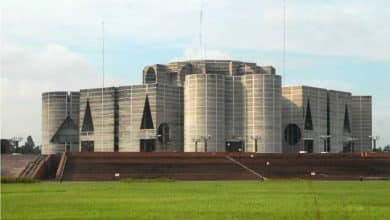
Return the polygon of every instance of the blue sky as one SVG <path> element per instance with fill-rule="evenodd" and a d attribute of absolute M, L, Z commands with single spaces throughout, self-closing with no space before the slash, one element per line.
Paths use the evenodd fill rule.
<path fill-rule="evenodd" d="M 34 139 L 40 140 L 40 95 L 43 90 L 76 90 L 82 88 L 100 86 L 101 52 L 101 21 L 105 20 L 105 67 L 107 78 L 107 85 L 141 84 L 141 71 L 145 65 L 200 57 L 199 42 L 199 10 L 202 0 L 189 0 L 185 1 L 173 0 L 159 1 L 155 0 L 135 1 L 130 0 L 98 1 L 87 0 L 71 1 L 54 1 L 44 0 L 34 1 L 2 0 L 2 32 L 1 119 L 1 137 L 33 135 Z M 239 2 L 232 0 L 204 0 L 204 26 L 203 39 L 207 59 L 235 59 L 256 62 L 262 65 L 273 65 L 284 78 L 284 83 L 290 85 L 302 84 L 349 91 L 357 95 L 373 95 L 374 134 L 381 136 L 380 145 L 390 144 L 390 89 L 388 85 L 390 81 L 390 28 L 388 24 L 390 3 L 386 1 L 365 1 L 361 0 L 327 1 L 287 0 L 287 55 L 286 72 L 282 74 L 283 22 L 283 0 L 270 1 L 248 0 Z"/>

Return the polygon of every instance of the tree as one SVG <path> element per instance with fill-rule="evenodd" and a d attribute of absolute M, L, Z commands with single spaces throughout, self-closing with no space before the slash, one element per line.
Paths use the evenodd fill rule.
<path fill-rule="evenodd" d="M 39 154 L 40 152 L 40 151 L 39 147 L 36 147 L 32 137 L 30 136 L 28 136 L 26 140 L 25 144 L 18 149 L 18 153 L 27 154 Z"/>
<path fill-rule="evenodd" d="M 31 136 L 28 136 L 25 143 L 23 148 L 24 148 L 23 150 L 28 153 L 32 153 L 34 149 L 35 145 L 35 144 Z"/>
<path fill-rule="evenodd" d="M 384 147 L 383 150 L 385 152 L 390 152 L 390 145 L 388 145 Z"/>

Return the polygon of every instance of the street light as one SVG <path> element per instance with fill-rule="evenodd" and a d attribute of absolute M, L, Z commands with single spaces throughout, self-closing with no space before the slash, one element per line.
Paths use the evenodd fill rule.
<path fill-rule="evenodd" d="M 320 137 L 324 142 L 324 151 L 322 152 L 326 153 L 324 152 L 329 152 L 330 148 L 329 150 L 329 141 L 331 137 L 330 135 L 320 135 Z"/>
<path fill-rule="evenodd" d="M 369 136 L 370 139 L 373 143 L 373 151 L 376 151 L 376 141 L 380 139 L 380 136 Z"/>
<path fill-rule="evenodd" d="M 199 141 L 200 143 L 200 137 L 198 137 L 194 136 L 192 139 L 192 140 L 195 144 L 195 152 L 199 151 L 198 150 L 197 145 Z"/>
<path fill-rule="evenodd" d="M 205 135 L 207 136 L 202 136 L 200 137 L 204 140 L 205 144 L 205 152 L 209 151 L 208 150 L 207 148 L 208 140 L 211 139 L 211 135 Z"/>
<path fill-rule="evenodd" d="M 258 135 L 254 136 L 251 136 L 251 137 L 255 142 L 255 153 L 259 152 L 258 151 L 258 140 L 262 139 L 261 138 L 261 136 L 256 136 Z"/>
<path fill-rule="evenodd" d="M 165 150 L 165 145 L 163 137 L 161 134 L 157 134 L 156 137 L 156 139 L 160 139 L 161 137 L 161 142 L 159 143 L 162 143 L 162 148 L 164 152 Z"/>

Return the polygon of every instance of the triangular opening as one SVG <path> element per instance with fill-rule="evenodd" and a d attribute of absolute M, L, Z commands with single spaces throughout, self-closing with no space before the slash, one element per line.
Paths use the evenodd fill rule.
<path fill-rule="evenodd" d="M 154 128 L 153 123 L 150 107 L 148 97 L 147 95 L 146 98 L 144 106 L 143 114 L 141 124 L 141 129 L 152 129 Z"/>
<path fill-rule="evenodd" d="M 90 105 L 89 100 L 87 100 L 85 112 L 84 117 L 82 128 L 82 132 L 93 132 L 94 130 L 94 128 L 91 113 Z"/>
<path fill-rule="evenodd" d="M 345 105 L 345 109 L 344 122 L 344 132 L 349 133 L 351 132 L 350 123 L 349 116 L 348 105 Z"/>
<path fill-rule="evenodd" d="M 309 99 L 307 105 L 306 110 L 305 125 L 304 129 L 307 130 L 313 130 L 313 125 L 311 112 L 310 101 Z"/>
<path fill-rule="evenodd" d="M 61 125 L 58 129 L 53 137 L 52 136 L 51 142 L 56 144 L 71 143 L 69 142 L 77 143 L 78 141 L 78 127 L 71 118 L 72 117 L 68 116 Z"/>

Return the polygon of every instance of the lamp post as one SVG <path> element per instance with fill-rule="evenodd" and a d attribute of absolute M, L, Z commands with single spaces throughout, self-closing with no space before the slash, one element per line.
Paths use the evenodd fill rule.
<path fill-rule="evenodd" d="M 211 140 L 211 135 L 205 135 L 207 136 L 202 136 L 200 137 L 204 140 L 205 144 L 205 152 L 208 152 L 208 147 L 207 149 L 208 145 L 207 147 L 208 141 L 210 138 Z"/>
<path fill-rule="evenodd" d="M 162 150 L 165 151 L 164 137 L 160 134 L 157 134 L 156 137 L 156 139 L 160 139 L 161 137 L 161 142 L 159 143 L 162 143 Z"/>
<path fill-rule="evenodd" d="M 251 136 L 251 137 L 254 141 L 255 149 L 255 153 L 259 152 L 258 151 L 258 140 L 262 139 L 261 138 L 260 136 L 256 135 L 255 136 Z"/>
<path fill-rule="evenodd" d="M 198 137 L 193 137 L 192 140 L 194 142 L 195 146 L 195 152 L 198 152 L 198 146 L 197 148 L 198 143 L 200 140 L 200 138 Z"/>
<path fill-rule="evenodd" d="M 241 156 L 242 148 L 240 148 L 238 149 L 239 153 L 239 161 L 241 164 Z"/>
<path fill-rule="evenodd" d="M 329 141 L 331 137 L 330 135 L 321 135 L 320 137 L 324 142 L 324 151 L 322 152 L 329 152 L 330 148 L 329 150 Z"/>
<path fill-rule="evenodd" d="M 369 136 L 370 139 L 373 143 L 373 151 L 376 151 L 376 141 L 380 139 L 380 136 Z"/>

